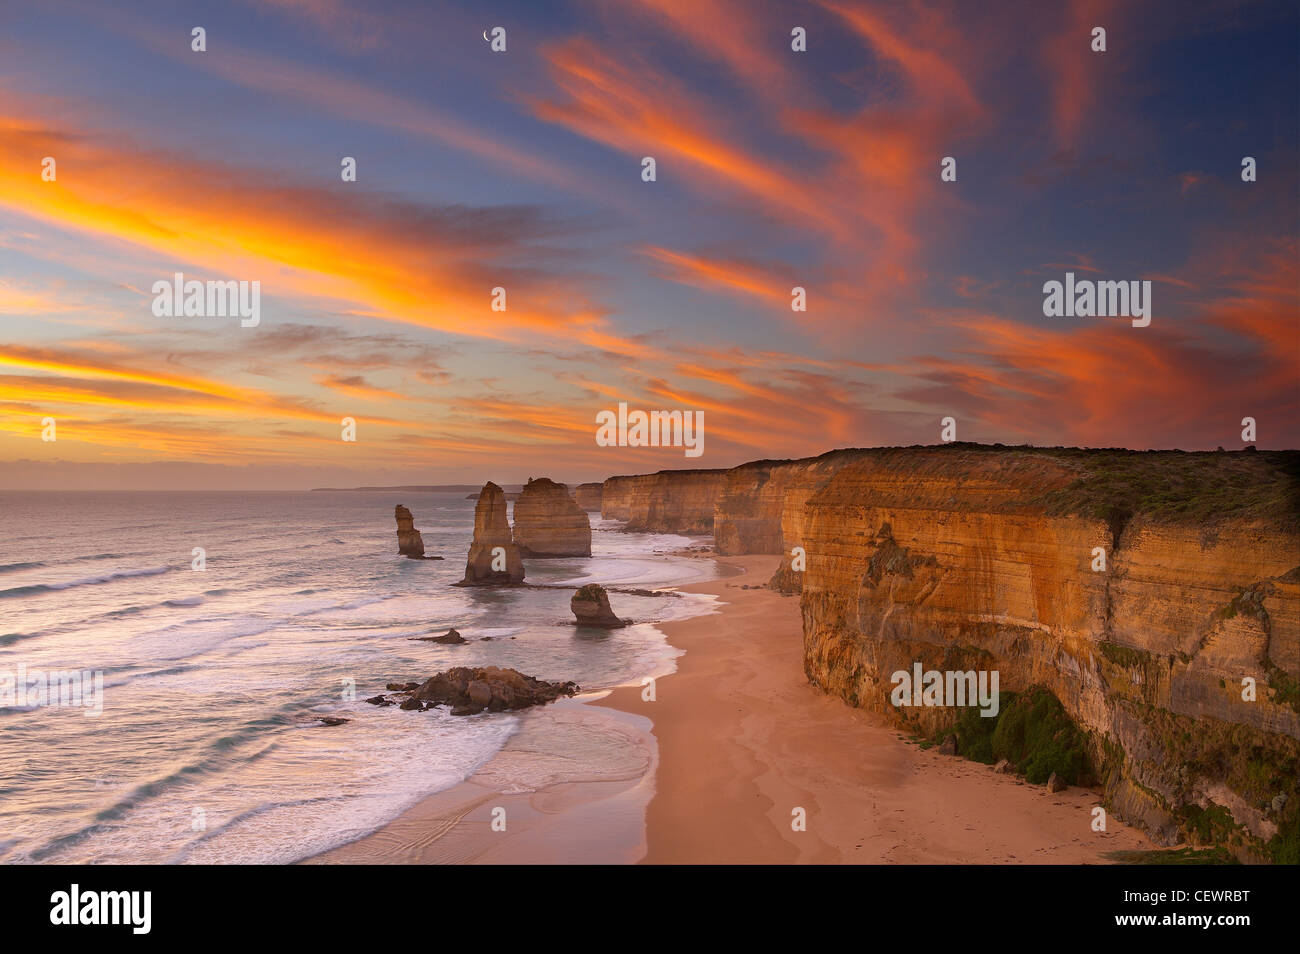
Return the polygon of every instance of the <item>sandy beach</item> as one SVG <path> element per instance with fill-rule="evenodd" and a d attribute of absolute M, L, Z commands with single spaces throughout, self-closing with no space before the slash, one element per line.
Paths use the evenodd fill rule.
<path fill-rule="evenodd" d="M 978 763 L 922 749 L 879 719 L 809 686 L 802 670 L 799 601 L 762 588 L 778 563 L 774 555 L 723 558 L 741 573 L 683 589 L 717 596 L 719 612 L 662 626 L 671 644 L 685 650 L 674 673 L 648 686 L 621 687 L 594 701 L 569 700 L 527 713 L 522 728 L 500 752 L 465 783 L 427 799 L 372 834 L 310 859 L 309 863 L 986 863 L 1108 864 L 1107 852 L 1154 848 L 1143 834 L 1109 818 L 1105 833 L 1091 830 L 1099 792 L 1078 787 L 1054 794 Z M 569 731 L 578 769 L 561 764 L 531 792 L 510 792 L 500 782 L 512 776 L 509 763 L 547 732 Z M 805 830 L 791 825 L 800 808 Z"/>

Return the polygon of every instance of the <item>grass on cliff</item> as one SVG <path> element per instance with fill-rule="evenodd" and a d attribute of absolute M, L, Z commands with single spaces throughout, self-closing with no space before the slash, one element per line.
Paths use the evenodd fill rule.
<path fill-rule="evenodd" d="M 1108 521 L 1116 538 L 1133 514 L 1176 522 L 1210 523 L 1223 518 L 1258 518 L 1292 527 L 1300 526 L 1300 453 L 1293 451 L 1204 452 L 1050 449 L 1050 454 L 1079 467 L 1080 477 L 1067 486 L 1044 493 L 1040 501 L 1051 515 L 1080 514 Z"/>
<path fill-rule="evenodd" d="M 938 733 L 935 742 L 950 734 L 956 734 L 958 755 L 990 765 L 1005 757 L 1031 784 L 1044 784 L 1054 772 L 1070 786 L 1091 775 L 1084 735 L 1069 718 L 1061 704 L 1049 690 L 1037 687 L 1022 693 L 1003 692 L 999 694 L 999 714 L 995 717 L 983 717 L 976 707 L 965 707 L 954 725 Z"/>

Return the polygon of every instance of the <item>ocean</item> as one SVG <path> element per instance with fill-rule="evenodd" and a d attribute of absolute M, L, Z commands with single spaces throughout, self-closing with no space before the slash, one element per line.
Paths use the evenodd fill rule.
<path fill-rule="evenodd" d="M 593 557 L 525 561 L 528 582 L 552 588 L 458 588 L 472 534 L 474 502 L 459 493 L 330 492 L 290 493 L 0 492 L 0 679 L 70 670 L 103 673 L 102 714 L 85 705 L 46 706 L 18 696 L 0 707 L 0 861 L 10 863 L 280 863 L 298 860 L 371 832 L 429 794 L 458 784 L 491 758 L 520 726 L 518 713 L 452 717 L 443 709 L 412 713 L 364 703 L 392 681 L 418 681 L 452 666 L 500 665 L 545 679 L 577 681 L 586 694 L 673 671 L 676 654 L 655 624 L 712 611 L 710 596 L 610 594 L 615 611 L 637 623 L 605 634 L 575 628 L 568 605 L 573 589 L 587 582 L 641 589 L 669 588 L 715 576 L 714 562 L 673 555 L 696 540 L 670 534 L 628 534 L 593 513 Z M 398 557 L 394 504 L 410 507 L 433 561 Z M 413 640 L 454 627 L 472 642 L 457 647 Z M 517 792 L 546 774 L 518 761 Z M 195 547 L 204 549 L 206 570 L 192 569 Z M 338 726 L 321 725 L 322 716 L 351 720 Z"/>

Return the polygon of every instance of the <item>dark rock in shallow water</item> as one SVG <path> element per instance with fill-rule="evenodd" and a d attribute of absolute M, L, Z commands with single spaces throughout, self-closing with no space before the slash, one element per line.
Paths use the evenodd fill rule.
<path fill-rule="evenodd" d="M 549 703 L 562 696 L 573 696 L 580 688 L 573 682 L 549 682 L 525 675 L 513 669 L 489 666 L 485 667 L 457 667 L 431 677 L 412 691 L 410 697 L 400 705 L 405 709 L 442 705 L 452 706 L 452 715 L 468 715 L 486 711 L 496 712 L 521 709 L 534 705 Z"/>
<path fill-rule="evenodd" d="M 413 697 L 409 697 L 401 702 L 399 708 L 403 710 L 420 710 L 424 708 L 423 703 Z"/>
<path fill-rule="evenodd" d="M 320 726 L 336 726 L 348 723 L 353 720 L 347 718 L 331 716 L 326 716 L 319 719 Z"/>
<path fill-rule="evenodd" d="M 388 683 L 386 687 L 387 691 L 411 691 L 419 687 L 419 683 L 413 682 L 406 683 Z"/>
<path fill-rule="evenodd" d="M 463 644 L 469 642 L 458 633 L 453 627 L 445 635 L 434 637 L 417 637 L 411 638 L 415 641 L 428 641 L 443 644 Z"/>
<path fill-rule="evenodd" d="M 465 691 L 469 698 L 469 704 L 480 709 L 486 708 L 491 703 L 493 696 L 492 687 L 486 682 L 482 680 L 473 680 L 466 685 Z"/>
<path fill-rule="evenodd" d="M 367 703 L 379 706 L 390 706 L 394 704 L 393 702 L 382 695 L 379 695 L 363 700 Z"/>
<path fill-rule="evenodd" d="M 593 583 L 585 585 L 575 592 L 571 600 L 571 609 L 579 625 L 607 628 L 614 628 L 628 625 L 630 621 L 618 618 L 613 612 L 606 592 L 602 586 Z"/>

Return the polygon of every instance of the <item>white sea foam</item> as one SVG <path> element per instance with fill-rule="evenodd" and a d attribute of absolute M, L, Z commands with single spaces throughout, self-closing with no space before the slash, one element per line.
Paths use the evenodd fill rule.
<path fill-rule="evenodd" d="M 451 495 L 403 493 L 430 551 L 446 561 L 410 561 L 396 557 L 391 501 L 381 494 L 29 495 L 15 511 L 24 514 L 5 564 L 39 564 L 6 574 L 5 631 L 15 638 L 0 639 L 0 665 L 105 670 L 105 713 L 101 720 L 74 719 L 57 712 L 8 710 L 0 715 L 0 765 L 22 766 L 38 751 L 42 769 L 7 778 L 0 860 L 158 862 L 290 861 L 342 843 L 379 826 L 424 796 L 461 781 L 494 755 L 519 724 L 517 715 L 450 716 L 446 711 L 408 712 L 365 704 L 390 681 L 422 678 L 455 665 L 499 665 L 597 690 L 671 672 L 678 654 L 654 624 L 710 610 L 711 598 L 688 595 L 639 596 L 617 590 L 671 587 L 712 574 L 713 562 L 661 555 L 693 541 L 671 534 L 596 533 L 592 559 L 527 560 L 528 579 L 543 588 L 456 589 L 472 527 L 474 501 Z M 622 770 L 615 738 L 598 733 L 581 746 L 562 730 L 538 735 L 537 764 L 514 757 L 515 788 L 537 785 L 582 761 Z M 572 589 L 592 580 L 610 587 L 615 610 L 637 623 L 610 635 L 578 630 L 568 607 Z M 71 521 L 78 525 L 78 552 L 52 556 L 41 527 Z M 412 640 L 454 627 L 471 642 L 457 646 Z M 189 569 L 189 548 L 204 545 L 208 567 L 201 573 Z M 303 548 L 303 537 L 347 540 L 347 546 Z M 93 578 L 74 572 L 87 559 L 106 566 Z M 327 728 L 314 720 L 334 714 L 351 721 Z"/>

